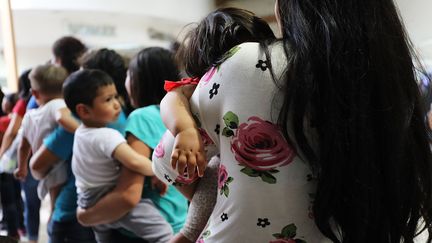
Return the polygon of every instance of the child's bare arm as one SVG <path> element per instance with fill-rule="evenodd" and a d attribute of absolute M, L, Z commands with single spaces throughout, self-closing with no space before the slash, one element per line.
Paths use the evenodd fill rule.
<path fill-rule="evenodd" d="M 56 114 L 56 119 L 57 123 L 63 127 L 63 128 L 69 132 L 74 133 L 77 128 L 78 128 L 79 124 L 79 122 L 73 117 L 71 112 L 68 108 L 64 107 L 64 108 L 59 109 Z"/>
<path fill-rule="evenodd" d="M 119 161 L 126 167 L 131 170 L 139 173 L 145 176 L 153 176 L 154 174 L 152 170 L 152 168 L 151 161 L 146 157 L 141 155 L 136 152 L 126 143 L 123 143 L 116 147 L 116 148 L 113 153 L 113 157 Z"/>
<path fill-rule="evenodd" d="M 14 175 L 17 179 L 22 180 L 24 180 L 27 175 L 28 171 L 28 169 L 27 162 L 30 156 L 31 152 L 31 148 L 30 144 L 27 139 L 23 137 L 18 148 L 18 166 L 16 170 L 14 171 Z"/>
<path fill-rule="evenodd" d="M 171 163 L 173 167 L 178 169 L 179 173 L 183 174 L 185 168 L 187 168 L 189 177 L 195 173 L 195 168 L 198 167 L 198 175 L 202 176 L 206 165 L 204 149 L 199 131 L 191 113 L 190 108 L 189 100 L 197 85 L 185 85 L 187 86 L 182 86 L 170 92 L 168 92 L 161 102 L 161 114 L 165 125 L 175 137 L 174 149 L 171 158 Z"/>
<path fill-rule="evenodd" d="M 190 109 L 189 100 L 196 86 L 197 85 L 186 85 L 175 89 L 167 93 L 161 102 L 161 113 L 162 119 L 165 125 L 171 132 L 175 137 L 179 132 L 189 128 L 195 128 L 197 127 L 191 113 Z"/>

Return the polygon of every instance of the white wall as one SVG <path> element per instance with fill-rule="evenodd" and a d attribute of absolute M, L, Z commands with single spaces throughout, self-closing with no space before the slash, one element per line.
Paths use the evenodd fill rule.
<path fill-rule="evenodd" d="M 120 50 L 136 50 L 143 47 L 156 45 L 168 47 L 169 43 L 166 37 L 175 38 L 186 24 L 198 21 L 215 7 L 212 0 L 84 0 L 11 0 L 15 23 L 18 60 L 18 64 L 20 71 L 24 69 L 46 61 L 51 57 L 50 48 L 53 42 L 58 38 L 65 35 L 76 35 L 91 47 L 108 47 Z M 432 0 L 395 0 L 399 7 L 409 34 L 423 58 L 432 60 L 432 27 L 430 27 L 429 13 L 432 8 Z M 247 8 L 262 16 L 267 16 L 273 13 L 274 0 L 238 0 L 229 4 L 234 6 Z M 151 28 L 160 32 L 164 40 L 152 39 L 148 33 Z M 0 52 L 0 78 L 5 76 L 7 70 Z M 2 45 L 1 34 L 0 34 L 0 49 Z"/>

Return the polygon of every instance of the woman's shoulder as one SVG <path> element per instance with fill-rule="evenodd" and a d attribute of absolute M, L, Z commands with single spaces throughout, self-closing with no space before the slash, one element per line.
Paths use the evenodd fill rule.
<path fill-rule="evenodd" d="M 255 42 L 246 42 L 241 44 L 234 47 L 225 54 L 225 61 L 221 64 L 224 65 L 234 66 L 237 68 L 254 66 L 262 64 L 265 65 L 270 58 L 272 64 L 273 63 L 280 65 L 279 63 L 286 64 L 286 57 L 282 42 L 277 40 L 276 42 L 269 44 L 262 44 Z"/>
<path fill-rule="evenodd" d="M 138 108 L 131 112 L 128 117 L 128 121 L 130 119 L 135 119 L 138 117 L 142 118 L 145 117 L 151 118 L 159 115 L 159 109 L 157 105 L 151 105 L 149 106 Z"/>
<path fill-rule="evenodd" d="M 158 105 L 150 105 L 150 106 L 139 108 L 134 110 L 129 116 L 126 123 L 126 130 L 130 130 L 132 127 L 139 126 L 148 126 L 152 125 L 163 124 Z"/>
<path fill-rule="evenodd" d="M 283 42 L 281 41 L 277 41 L 267 44 L 261 44 L 257 42 L 246 42 L 238 45 L 234 47 L 229 51 L 228 51 L 227 55 L 230 55 L 235 56 L 232 54 L 243 55 L 263 55 L 267 49 L 269 53 L 278 52 L 283 51 Z"/>

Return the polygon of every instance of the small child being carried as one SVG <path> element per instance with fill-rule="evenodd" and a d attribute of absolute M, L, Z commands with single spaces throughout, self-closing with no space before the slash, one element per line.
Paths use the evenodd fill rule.
<path fill-rule="evenodd" d="M 177 82 L 166 81 L 165 88 L 168 92 L 161 103 L 161 112 L 164 123 L 169 130 L 163 137 L 160 143 L 159 149 L 168 148 L 164 153 L 153 153 L 153 159 L 154 173 L 166 183 L 189 184 L 195 181 L 199 176 L 203 176 L 204 169 L 207 167 L 206 174 L 199 182 L 192 185 L 194 193 L 191 201 L 187 220 L 180 234 L 176 236 L 173 242 L 195 242 L 204 228 L 216 202 L 218 172 L 219 168 L 219 160 L 216 149 L 210 137 L 199 125 L 199 114 L 193 113 L 193 107 L 190 106 L 189 99 L 193 99 L 192 94 L 198 85 L 206 85 L 217 70 L 219 65 L 236 53 L 238 49 L 237 45 L 247 42 L 257 42 L 261 43 L 274 40 L 275 36 L 269 26 L 265 21 L 249 11 L 235 8 L 222 8 L 211 13 L 202 20 L 195 29 L 191 30 L 186 37 L 185 45 L 180 47 L 177 57 L 184 67 L 187 74 L 192 77 L 202 77 L 185 79 Z M 208 167 L 206 160 L 210 161 Z"/>
<path fill-rule="evenodd" d="M 29 75 L 32 92 L 39 106 L 37 109 L 29 110 L 24 116 L 22 124 L 22 139 L 18 148 L 18 167 L 14 173 L 15 177 L 22 180 L 28 175 L 28 163 L 30 155 L 36 152 L 42 144 L 44 138 L 48 135 L 59 125 L 63 126 L 67 130 L 71 132 L 75 131 L 79 124 L 77 120 L 73 118 L 62 97 L 62 85 L 68 74 L 64 68 L 55 66 L 51 64 L 47 64 L 38 66 L 31 71 Z M 53 210 L 55 200 L 61 187 L 66 180 L 68 171 L 67 164 L 62 161 L 54 166 L 44 179 L 40 180 L 38 186 L 38 196 L 42 200 L 49 191 L 51 199 L 51 206 Z"/>
<path fill-rule="evenodd" d="M 116 120 L 121 112 L 121 108 L 114 82 L 107 74 L 101 71 L 88 69 L 77 71 L 69 76 L 65 82 L 63 89 L 65 100 L 72 113 L 80 118 L 82 123 L 75 133 L 73 149 L 72 170 L 75 176 L 78 196 L 78 206 L 85 209 L 95 205 L 97 201 L 114 187 L 120 173 L 120 165 L 146 176 L 153 176 L 151 161 L 133 150 L 126 142 L 125 138 L 116 130 L 106 127 L 107 124 Z M 172 236 L 172 229 L 156 208 L 150 199 L 142 199 L 138 205 L 127 214 L 118 220 L 109 224 L 99 225 L 93 228 L 98 242 L 112 242 L 109 229 L 116 228 L 123 228 L 150 242 L 167 242 Z"/>

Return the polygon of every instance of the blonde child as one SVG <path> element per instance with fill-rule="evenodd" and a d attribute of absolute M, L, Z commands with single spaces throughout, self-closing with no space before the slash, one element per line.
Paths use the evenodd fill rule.
<path fill-rule="evenodd" d="M 64 68 L 55 66 L 51 64 L 47 64 L 38 66 L 31 71 L 29 75 L 32 92 L 39 106 L 39 108 L 28 111 L 23 118 L 22 129 L 22 139 L 18 148 L 18 167 L 14 173 L 15 177 L 22 180 L 27 176 L 28 170 L 28 161 L 32 152 L 36 152 L 41 145 L 45 137 L 59 124 L 69 131 L 73 131 L 78 127 L 78 123 L 71 115 L 62 97 L 62 85 L 68 74 Z M 67 175 L 67 169 L 65 163 L 60 163 L 51 170 L 47 177 L 40 181 L 38 187 L 38 195 L 42 200 L 48 192 L 50 193 L 52 208 L 61 185 L 66 181 Z"/>

